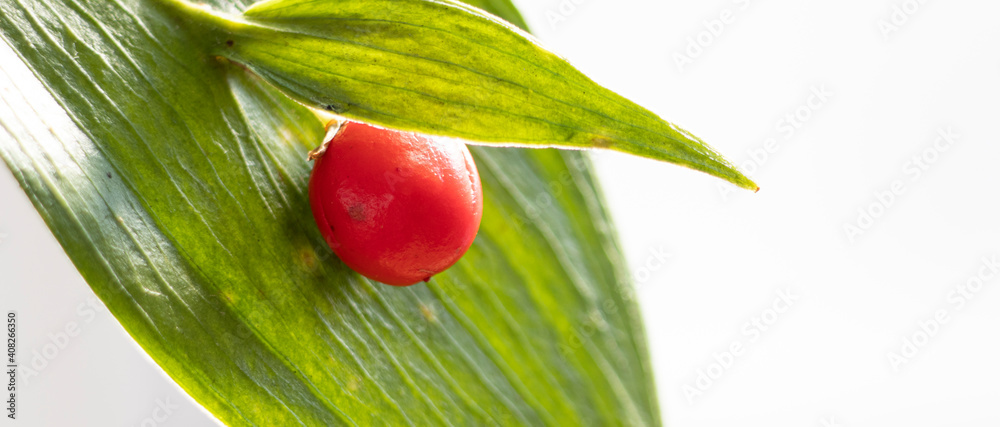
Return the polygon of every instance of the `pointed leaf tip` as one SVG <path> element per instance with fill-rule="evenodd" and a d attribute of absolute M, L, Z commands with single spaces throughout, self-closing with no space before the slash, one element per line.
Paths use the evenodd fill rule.
<path fill-rule="evenodd" d="M 215 14 L 199 21 L 217 29 L 215 53 L 243 65 L 300 102 L 346 117 L 393 128 L 459 138 L 486 144 L 565 148 L 608 148 L 691 167 L 752 190 L 757 186 L 732 167 L 723 157 L 697 138 L 633 102 L 595 83 L 565 60 L 540 46 L 532 37 L 480 10 L 452 0 L 318 0 L 270 0 L 254 5 L 240 17 Z"/>

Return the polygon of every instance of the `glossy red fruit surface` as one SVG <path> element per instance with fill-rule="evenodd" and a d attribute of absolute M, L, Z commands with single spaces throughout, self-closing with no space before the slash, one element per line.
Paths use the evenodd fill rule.
<path fill-rule="evenodd" d="M 405 286 L 424 281 L 452 266 L 470 247 L 477 233 L 482 217 L 482 190 L 478 172 L 468 149 L 461 143 L 436 139 L 417 134 L 390 130 L 355 122 L 346 122 L 315 162 L 309 185 L 309 195 L 315 220 L 330 247 L 347 266 L 370 279 L 396 286 Z"/>

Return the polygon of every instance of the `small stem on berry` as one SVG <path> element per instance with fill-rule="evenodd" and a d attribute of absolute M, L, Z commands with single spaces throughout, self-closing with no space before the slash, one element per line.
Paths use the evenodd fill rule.
<path fill-rule="evenodd" d="M 310 151 L 309 151 L 307 159 L 310 161 L 317 159 L 325 153 L 331 141 L 337 137 L 342 132 L 345 127 L 339 120 L 333 119 L 326 124 L 326 133 L 324 137 L 323 142 L 320 146 Z"/>

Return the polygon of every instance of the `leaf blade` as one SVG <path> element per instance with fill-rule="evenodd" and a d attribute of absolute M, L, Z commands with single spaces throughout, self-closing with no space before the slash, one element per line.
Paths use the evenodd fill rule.
<path fill-rule="evenodd" d="M 512 222 L 501 213 L 514 212 L 526 219 L 531 195 L 546 193 L 546 184 L 561 171 L 552 156 L 578 157 L 579 153 L 476 148 L 477 159 L 497 165 L 483 182 L 493 215 L 467 259 L 429 285 L 399 290 L 372 284 L 337 263 L 312 223 L 304 190 L 309 168 L 303 157 L 306 147 L 321 138 L 322 129 L 311 113 L 238 68 L 206 59 L 192 48 L 199 40 L 174 32 L 172 21 L 139 1 L 79 2 L 53 0 L 0 3 L 0 35 L 12 45 L 58 104 L 35 106 L 40 124 L 29 125 L 31 114 L 0 114 L 0 156 L 13 171 L 85 279 L 130 334 L 173 379 L 221 420 L 234 425 L 414 424 L 489 423 L 536 425 L 555 422 L 657 424 L 649 383 L 642 350 L 627 350 L 624 363 L 607 372 L 592 358 L 617 359 L 637 340 L 633 301 L 618 314 L 606 314 L 610 332 L 600 332 L 586 351 L 561 352 L 560 345 L 572 345 L 582 323 L 623 285 L 616 253 L 590 255 L 588 265 L 559 253 L 586 251 L 595 241 L 608 240 L 606 219 L 571 202 L 541 208 L 541 216 L 518 226 L 532 238 L 511 239 Z M 43 99 L 33 91 L 0 91 L 0 106 L 14 112 L 31 111 L 9 93 Z M 579 219 L 569 228 L 546 228 L 547 217 L 566 217 L 569 209 Z M 529 264 L 577 272 L 575 281 L 525 267 Z M 620 377 L 625 393 L 603 390 L 607 376 Z M 577 285 L 593 294 L 553 306 L 559 295 L 577 295 Z M 574 174 L 589 174 L 587 164 L 573 164 Z M 580 192 L 575 183 L 566 183 L 563 196 Z M 13 86 L 34 79 L 20 75 Z M 520 177 L 507 171 L 518 165 Z"/>
<path fill-rule="evenodd" d="M 567 148 L 605 148 L 669 162 L 717 176 L 741 187 L 756 191 L 758 186 L 701 139 L 594 82 L 563 59 L 545 49 L 527 33 L 476 8 L 452 0 L 269 0 L 252 5 L 241 17 L 228 16 L 178 2 L 171 3 L 193 26 L 211 32 L 216 53 L 242 64 L 302 102 L 340 115 L 397 128 L 461 138 L 487 144 Z"/>

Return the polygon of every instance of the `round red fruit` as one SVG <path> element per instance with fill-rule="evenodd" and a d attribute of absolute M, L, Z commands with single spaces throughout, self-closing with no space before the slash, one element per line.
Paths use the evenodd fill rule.
<path fill-rule="evenodd" d="M 459 142 L 435 139 L 418 134 L 391 130 L 356 122 L 345 122 L 316 160 L 309 184 L 309 195 L 315 220 L 330 247 L 346 265 L 368 278 L 391 285 L 404 286 L 427 280 L 453 265 L 470 247 L 477 233 L 482 218 L 482 190 L 478 172 L 468 148 Z"/>

